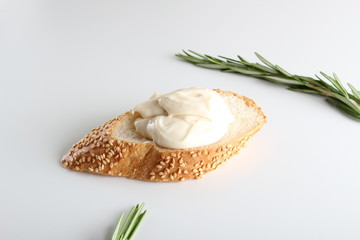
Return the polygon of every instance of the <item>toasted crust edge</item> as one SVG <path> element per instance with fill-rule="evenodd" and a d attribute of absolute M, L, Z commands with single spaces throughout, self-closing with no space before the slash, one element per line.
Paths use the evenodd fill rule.
<path fill-rule="evenodd" d="M 131 112 L 127 112 L 122 115 L 117 117 L 94 129 L 77 143 L 73 145 L 69 152 L 62 158 L 61 162 L 64 167 L 73 170 L 111 176 L 122 176 L 133 179 L 164 182 L 173 181 L 181 181 L 200 178 L 206 173 L 216 169 L 220 165 L 239 152 L 239 151 L 249 140 L 266 122 L 266 117 L 262 111 L 253 100 L 229 91 L 223 91 L 218 88 L 213 91 L 224 94 L 230 94 L 242 99 L 248 107 L 254 108 L 262 119 L 257 126 L 249 131 L 245 136 L 220 146 L 206 146 L 197 148 L 185 149 L 166 149 L 157 147 L 154 143 L 132 142 L 117 139 L 113 137 L 113 132 L 115 128 Z"/>

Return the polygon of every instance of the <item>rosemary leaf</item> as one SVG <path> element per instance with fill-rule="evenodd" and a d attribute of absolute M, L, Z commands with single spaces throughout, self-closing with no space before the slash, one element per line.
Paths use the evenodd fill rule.
<path fill-rule="evenodd" d="M 144 202 L 143 204 L 134 206 L 129 213 L 124 223 L 122 223 L 122 218 L 123 220 L 124 213 L 122 213 L 115 228 L 114 232 L 111 238 L 111 240 L 131 240 L 138 227 L 141 222 L 147 211 L 141 212 L 144 206 Z"/>
<path fill-rule="evenodd" d="M 254 53 L 261 62 L 262 63 L 252 63 L 246 60 L 242 56 L 237 56 L 238 60 L 222 56 L 218 58 L 207 55 L 203 55 L 191 50 L 178 54 L 176 54 L 177 57 L 201 67 L 220 70 L 223 72 L 237 73 L 266 80 L 272 82 L 289 86 L 288 90 L 319 95 L 326 97 L 326 101 L 330 104 L 346 114 L 360 121 L 360 91 L 348 82 L 348 85 L 351 91 L 346 90 L 346 89 L 338 77 L 335 73 L 331 76 L 321 72 L 320 73 L 324 79 L 315 74 L 315 78 L 291 74 L 283 68 L 278 65 L 272 63 L 258 53 Z"/>

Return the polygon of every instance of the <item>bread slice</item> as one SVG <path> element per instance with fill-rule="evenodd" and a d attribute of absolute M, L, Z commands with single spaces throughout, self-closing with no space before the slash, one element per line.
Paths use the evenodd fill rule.
<path fill-rule="evenodd" d="M 225 136 L 215 143 L 201 147 L 185 149 L 172 149 L 160 147 L 153 142 L 144 138 L 135 132 L 134 121 L 139 117 L 138 113 L 127 112 L 116 118 L 93 130 L 71 148 L 69 152 L 63 157 L 62 162 L 64 167 L 74 170 L 104 175 L 119 176 L 123 176 L 129 178 L 150 181 L 180 181 L 199 178 L 208 172 L 214 170 L 221 164 L 237 153 L 245 144 L 263 125 L 267 120 L 261 109 L 250 99 L 232 92 L 215 89 L 229 106 L 232 113 L 235 117 L 235 121 L 229 125 L 229 129 Z"/>

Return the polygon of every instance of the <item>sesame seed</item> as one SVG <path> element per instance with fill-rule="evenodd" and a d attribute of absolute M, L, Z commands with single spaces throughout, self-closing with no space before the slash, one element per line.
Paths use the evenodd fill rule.
<path fill-rule="evenodd" d="M 150 179 L 151 180 L 155 180 L 155 176 L 151 176 Z"/>
<path fill-rule="evenodd" d="M 163 167 L 160 165 L 156 165 L 156 168 L 161 169 Z"/>
<path fill-rule="evenodd" d="M 173 175 L 170 175 L 170 180 L 174 180 L 174 179 Z"/>
<path fill-rule="evenodd" d="M 197 169 L 193 169 L 192 171 L 193 173 L 197 173 L 199 171 Z"/>
<path fill-rule="evenodd" d="M 172 158 L 170 156 L 166 156 L 165 158 L 166 160 L 170 160 Z"/>
<path fill-rule="evenodd" d="M 166 162 L 161 161 L 160 160 L 160 164 L 163 166 L 167 165 L 164 163 Z"/>
<path fill-rule="evenodd" d="M 127 151 L 126 147 L 125 149 L 124 147 L 121 151 L 124 153 Z"/>
<path fill-rule="evenodd" d="M 186 170 L 183 171 L 184 174 L 188 174 L 188 171 Z"/>
<path fill-rule="evenodd" d="M 108 173 L 110 175 L 113 173 L 109 170 Z"/>
<path fill-rule="evenodd" d="M 97 168 L 95 168 L 95 172 L 98 173 L 99 169 Z"/>
<path fill-rule="evenodd" d="M 63 163 L 66 168 L 68 165 L 69 165 L 67 161 L 64 161 Z"/>
<path fill-rule="evenodd" d="M 161 179 L 163 179 L 167 176 L 165 175 L 163 175 L 162 174 Z"/>
<path fill-rule="evenodd" d="M 164 172 L 159 172 L 160 177 L 161 176 L 164 175 Z"/>
<path fill-rule="evenodd" d="M 77 167 L 76 165 L 75 170 L 80 170 L 78 166 Z"/>
<path fill-rule="evenodd" d="M 175 164 L 171 163 L 170 165 L 170 169 L 174 168 Z"/>
<path fill-rule="evenodd" d="M 105 159 L 107 163 L 110 163 L 110 159 L 106 158 Z"/>
<path fill-rule="evenodd" d="M 151 171 L 153 172 L 150 172 L 150 175 L 153 176 L 155 175 L 155 172 Z"/>
<path fill-rule="evenodd" d="M 196 168 L 200 166 L 199 162 L 198 164 L 197 162 L 194 166 L 195 168 L 196 166 Z"/>
<path fill-rule="evenodd" d="M 165 172 L 170 173 L 170 171 L 167 167 L 165 170 Z"/>
<path fill-rule="evenodd" d="M 176 157 L 176 154 L 175 153 L 171 153 L 172 158 L 173 157 Z"/>
<path fill-rule="evenodd" d="M 178 169 L 177 173 L 180 174 L 182 173 L 182 170 L 180 169 Z"/>
<path fill-rule="evenodd" d="M 122 176 L 122 173 L 120 172 L 119 171 L 118 176 Z"/>
<path fill-rule="evenodd" d="M 181 180 L 179 181 L 185 181 L 185 178 L 183 177 L 179 179 Z"/>
<path fill-rule="evenodd" d="M 112 161 L 110 164 L 110 168 L 113 168 L 113 164 L 114 165 Z"/>
<path fill-rule="evenodd" d="M 183 167 L 187 166 L 186 165 L 185 163 L 182 163 L 178 166 Z"/>
<path fill-rule="evenodd" d="M 180 165 L 182 162 L 183 164 L 183 159 L 181 157 L 179 160 Z"/>
<path fill-rule="evenodd" d="M 87 169 L 91 172 L 95 171 L 94 170 L 94 169 L 90 167 Z"/>

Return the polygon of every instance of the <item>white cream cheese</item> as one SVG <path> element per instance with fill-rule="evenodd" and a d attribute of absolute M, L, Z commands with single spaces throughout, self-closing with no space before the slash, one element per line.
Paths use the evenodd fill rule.
<path fill-rule="evenodd" d="M 137 132 L 143 136 L 152 140 L 157 144 L 163 147 L 179 149 L 198 147 L 210 144 L 219 140 L 225 135 L 228 130 L 228 124 L 235 120 L 227 105 L 219 94 L 213 90 L 193 87 L 194 88 L 182 89 L 166 94 L 155 93 L 149 100 L 136 106 L 133 110 L 141 115 L 141 118 L 136 119 L 134 124 Z"/>

